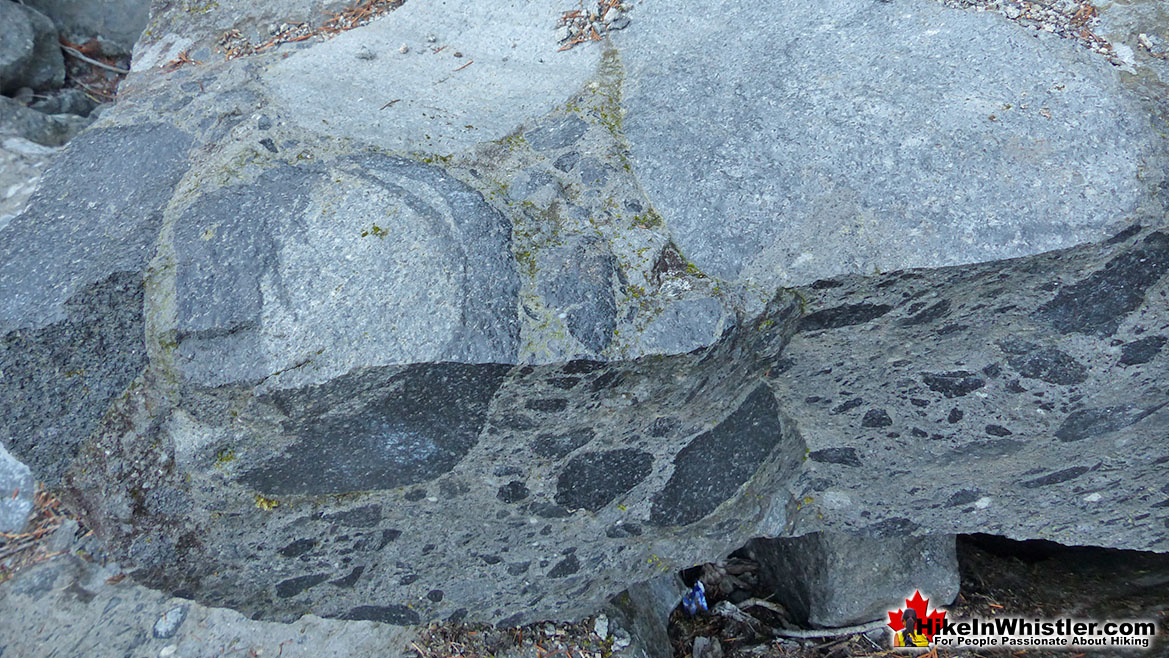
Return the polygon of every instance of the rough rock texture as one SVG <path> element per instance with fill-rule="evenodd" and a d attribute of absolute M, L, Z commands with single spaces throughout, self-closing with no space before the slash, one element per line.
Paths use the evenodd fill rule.
<path fill-rule="evenodd" d="M 199 53 L 242 17 L 235 11 L 160 9 L 117 105 L 65 149 L 24 213 L 0 230 L 0 437 L 52 487 L 62 489 L 140 582 L 269 620 L 306 614 L 409 625 L 442 618 L 508 622 L 587 615 L 630 584 L 719 556 L 755 537 L 799 536 L 818 531 L 891 538 L 976 531 L 1129 548 L 1168 551 L 1164 436 L 1167 315 L 1166 146 L 1145 81 L 1169 79 L 1161 59 L 1140 60 L 1141 82 L 1072 42 L 1031 38 L 1003 18 L 948 9 L 926 0 L 794 2 L 772 10 L 729 6 L 710 41 L 697 21 L 714 10 L 667 0 L 635 5 L 619 38 L 559 52 L 554 27 L 563 5 L 542 1 L 473 4 L 454 12 L 417 2 L 329 41 L 305 40 L 232 62 Z M 725 57 L 726 34 L 743 34 L 759 47 Z M 205 63 L 165 66 L 180 50 Z M 909 265 L 938 268 L 870 274 Z"/>
<path fill-rule="evenodd" d="M 930 2 L 809 2 L 759 3 L 648 2 L 638 8 L 636 26 L 615 36 L 630 79 L 624 90 L 625 127 L 635 167 L 652 201 L 668 221 L 681 250 L 709 275 L 751 280 L 765 286 L 789 285 L 847 272 L 865 273 L 1008 258 L 1100 239 L 1132 213 L 1165 208 L 1148 193 L 1164 179 L 1164 138 L 1149 129 L 1148 114 L 1111 71 L 1069 41 L 1034 38 L 1021 29 L 1006 29 L 1001 16 L 958 11 Z M 764 56 L 710 56 L 733 41 L 745 53 L 768 53 Z M 735 221 L 710 222 L 710 214 L 733 216 Z M 653 37 L 668 34 L 669 45 Z M 703 17 L 719 14 L 713 25 Z"/>
<path fill-rule="evenodd" d="M 677 573 L 664 573 L 650 580 L 633 585 L 610 601 L 607 610 L 611 632 L 615 637 L 623 631 L 632 643 L 622 651 L 621 655 L 637 658 L 671 658 L 672 648 L 668 631 L 668 624 L 670 615 L 687 589 Z"/>
<path fill-rule="evenodd" d="M 57 32 L 51 20 L 31 7 L 7 0 L 0 3 L 0 25 L 4 26 L 4 38 L 0 45 L 0 93 L 10 94 L 22 87 L 28 87 L 38 90 L 61 87 L 65 74 L 63 56 L 57 44 Z"/>
<path fill-rule="evenodd" d="M 105 581 L 118 575 L 117 567 L 100 567 L 73 556 L 66 556 L 22 571 L 0 587 L 0 646 L 5 655 L 38 658 L 65 655 L 108 657 L 156 658 L 161 655 L 194 656 L 253 655 L 290 657 L 404 655 L 414 635 L 410 630 L 381 624 L 322 619 L 310 615 L 289 624 L 253 621 L 232 610 L 206 607 L 139 586 L 128 579 L 113 583 Z"/>
<path fill-rule="evenodd" d="M 772 591 L 799 623 L 815 627 L 839 627 L 885 619 L 891 603 L 912 597 L 912 591 L 919 590 L 937 606 L 949 605 L 958 593 L 960 584 L 955 539 L 951 534 L 884 538 L 871 536 L 816 532 L 801 537 L 753 540 L 745 548 L 760 565 L 760 587 Z"/>

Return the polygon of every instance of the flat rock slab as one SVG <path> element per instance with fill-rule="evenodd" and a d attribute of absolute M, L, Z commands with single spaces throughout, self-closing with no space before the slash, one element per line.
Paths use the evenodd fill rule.
<path fill-rule="evenodd" d="M 63 152 L 25 211 L 0 230 L 0 421 L 5 444 L 76 508 L 140 583 L 261 618 L 290 621 L 307 614 L 408 625 L 448 618 L 507 623 L 587 615 L 630 584 L 714 558 L 757 536 L 795 536 L 821 531 L 880 537 L 977 532 L 1166 551 L 1163 450 L 1167 251 L 1163 137 L 1151 127 L 1152 98 L 1106 61 L 1063 42 L 1028 37 L 1006 20 L 919 2 L 842 1 L 722 10 L 714 26 L 698 26 L 694 8 L 671 2 L 635 5 L 622 36 L 560 52 L 555 30 L 562 7 L 548 1 L 443 9 L 417 2 L 331 40 L 300 40 L 249 58 L 166 67 L 176 48 L 215 44 L 225 30 L 253 22 L 235 9 L 160 12 L 118 104 Z M 909 264 L 936 268 L 863 277 Z M 722 56 L 740 38 L 754 50 Z"/>
<path fill-rule="evenodd" d="M 648 2 L 638 7 L 635 25 L 614 37 L 627 71 L 624 92 L 625 130 L 639 176 L 656 207 L 667 217 L 681 250 L 706 272 L 728 279 L 744 278 L 768 286 L 808 282 L 826 276 L 995 260 L 1041 252 L 1103 238 L 1130 214 L 1163 207 L 1151 198 L 1164 178 L 1166 141 L 1113 69 L 1075 43 L 1052 36 L 1037 38 L 997 15 L 957 11 L 926 0 L 893 2 L 802 0 L 781 5 L 672 2 Z"/>
<path fill-rule="evenodd" d="M 449 154 L 506 136 L 524 121 L 546 114 L 594 72 L 601 54 L 597 48 L 558 53 L 554 26 L 564 7 L 551 0 L 476 3 L 451 11 L 438 11 L 425 3 L 408 3 L 381 20 L 281 61 L 265 76 L 277 103 L 308 130 L 321 131 L 323 122 L 332 136 L 353 138 L 394 150 Z M 358 56 L 363 52 L 377 55 L 369 60 Z"/>

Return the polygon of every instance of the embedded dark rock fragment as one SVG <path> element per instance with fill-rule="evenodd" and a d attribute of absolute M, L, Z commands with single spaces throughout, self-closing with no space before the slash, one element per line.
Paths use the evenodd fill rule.
<path fill-rule="evenodd" d="M 634 449 L 618 449 L 599 453 L 583 453 L 575 457 L 566 464 L 557 481 L 556 502 L 568 508 L 583 508 L 594 512 L 608 504 L 618 496 L 629 491 L 647 477 L 652 470 L 653 456 L 649 453 Z"/>

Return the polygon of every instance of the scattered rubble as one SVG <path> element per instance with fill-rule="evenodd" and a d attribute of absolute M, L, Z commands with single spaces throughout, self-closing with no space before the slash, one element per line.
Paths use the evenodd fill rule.
<path fill-rule="evenodd" d="M 225 54 L 228 60 L 264 52 L 282 44 L 304 41 L 314 37 L 328 39 L 341 33 L 367 24 L 371 21 L 401 6 L 405 0 L 365 0 L 331 15 L 323 24 L 313 25 L 308 22 L 295 22 L 269 25 L 268 30 L 270 38 L 259 44 L 254 44 L 237 29 L 228 30 L 220 38 L 217 44 L 218 49 Z"/>
<path fill-rule="evenodd" d="M 1023 26 L 1051 33 L 1064 38 L 1077 40 L 1093 51 L 1106 57 L 1114 64 L 1121 64 L 1114 47 L 1108 40 L 1095 33 L 1099 15 L 1098 8 L 1091 3 L 1080 0 L 941 0 L 946 6 L 979 11 L 994 11 Z"/>

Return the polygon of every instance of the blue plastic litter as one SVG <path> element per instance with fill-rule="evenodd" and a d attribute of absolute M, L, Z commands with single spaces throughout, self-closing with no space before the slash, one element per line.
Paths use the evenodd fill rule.
<path fill-rule="evenodd" d="M 702 582 L 698 580 L 690 591 L 683 596 L 682 603 L 687 612 L 691 615 L 695 615 L 700 608 L 703 611 L 708 611 L 707 601 L 705 595 L 705 588 Z"/>

